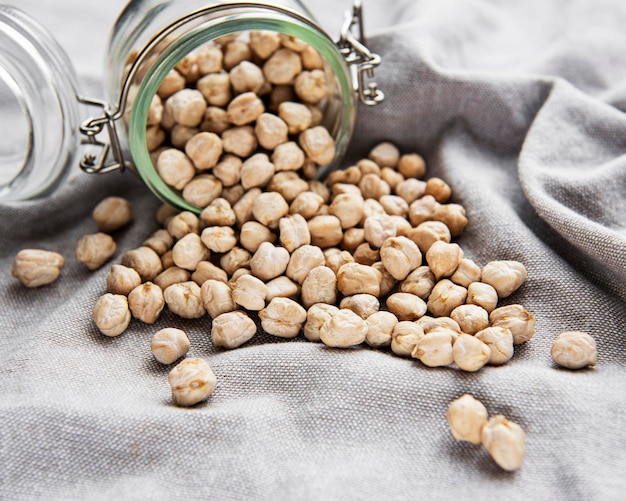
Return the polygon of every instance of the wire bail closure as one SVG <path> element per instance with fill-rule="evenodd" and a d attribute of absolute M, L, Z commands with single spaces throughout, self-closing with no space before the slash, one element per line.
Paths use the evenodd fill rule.
<path fill-rule="evenodd" d="M 374 80 L 374 70 L 381 62 L 381 56 L 370 51 L 367 47 L 364 33 L 363 12 L 361 0 L 354 0 L 352 12 L 347 12 L 341 31 L 340 37 L 336 44 L 351 70 L 354 90 L 358 93 L 360 101 L 367 106 L 375 106 L 384 100 L 384 93 L 379 89 L 377 84 Z M 357 31 L 358 35 L 354 35 L 353 31 Z"/>

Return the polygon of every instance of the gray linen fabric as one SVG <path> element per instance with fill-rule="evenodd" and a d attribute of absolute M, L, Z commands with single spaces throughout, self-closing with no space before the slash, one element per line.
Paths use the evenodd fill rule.
<path fill-rule="evenodd" d="M 407 151 L 418 151 L 426 157 L 430 173 L 450 182 L 455 202 L 465 205 L 470 222 L 459 242 L 467 255 L 481 265 L 493 259 L 519 259 L 529 270 L 528 282 L 506 302 L 523 304 L 537 317 L 537 333 L 531 341 L 518 347 L 511 363 L 469 374 L 451 368 L 434 369 L 372 349 L 334 350 L 299 339 L 284 343 L 262 334 L 237 351 L 220 351 L 210 345 L 208 320 L 184 321 L 165 313 L 155 327 L 136 322 L 116 340 L 102 337 L 90 320 L 92 305 L 103 291 L 107 267 L 91 274 L 71 258 L 78 237 L 96 231 L 89 215 L 95 203 L 106 195 L 124 195 L 134 202 L 135 224 L 115 234 L 121 252 L 140 244 L 156 227 L 152 216 L 159 203 L 132 174 L 95 178 L 76 172 L 58 192 L 45 200 L 0 205 L 2 312 L 0 316 L 0 499 L 338 499 L 624 499 L 626 463 L 626 114 L 626 4 L 620 0 L 420 0 L 393 2 L 365 0 L 371 46 L 385 58 L 376 78 L 388 97 L 381 107 L 360 110 L 349 160 L 363 155 L 377 142 L 388 138 Z M 501 413 L 520 424 L 527 433 L 527 456 L 521 469 L 513 474 L 501 471 L 480 447 L 453 441 L 445 419 L 447 403 L 467 391 L 482 400 L 491 414 Z M 98 93 L 99 70 L 93 59 L 104 46 L 90 47 L 79 37 L 89 34 L 101 45 L 121 2 L 100 2 L 21 0 L 20 5 L 55 32 L 76 63 L 85 88 Z M 193 342 L 190 355 L 208 358 L 218 377 L 218 388 L 208 402 L 188 411 L 171 406 L 165 368 L 154 361 L 148 349 L 151 333 L 164 326 L 181 326 Z M 29 291 L 9 276 L 12 257 L 25 246 L 63 252 L 68 263 L 56 284 Z M 551 342 L 561 330 L 587 330 L 597 341 L 599 358 L 597 368 L 574 372 L 556 368 L 550 357 Z M 335 26 L 345 2 L 310 2 L 320 18 Z"/>

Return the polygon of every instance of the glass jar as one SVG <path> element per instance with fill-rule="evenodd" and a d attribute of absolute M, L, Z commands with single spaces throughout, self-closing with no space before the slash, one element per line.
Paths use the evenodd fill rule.
<path fill-rule="evenodd" d="M 261 2 L 186 0 L 131 0 L 121 13 L 112 31 L 105 68 L 105 101 L 78 96 L 71 66 L 65 57 L 60 55 L 53 60 L 54 65 L 68 70 L 57 72 L 65 78 L 53 81 L 63 115 L 67 119 L 62 126 L 64 154 L 55 164 L 59 173 L 34 176 L 49 181 L 43 189 L 18 192 L 15 188 L 22 183 L 22 174 L 39 167 L 46 168 L 45 162 L 33 156 L 34 167 L 24 168 L 13 182 L 6 198 L 26 198 L 43 195 L 61 181 L 69 160 L 76 148 L 75 120 L 77 103 L 101 107 L 102 114 L 84 121 L 78 130 L 84 135 L 82 143 L 91 145 L 90 152 L 82 156 L 79 165 L 85 172 L 98 173 L 128 169 L 136 171 L 150 189 L 163 201 L 180 209 L 198 212 L 202 209 L 188 203 L 159 177 L 148 150 L 147 121 L 151 103 L 163 80 L 178 63 L 189 54 L 215 39 L 251 31 L 272 31 L 291 36 L 307 43 L 321 55 L 330 92 L 324 103 L 324 124 L 336 143 L 335 159 L 328 165 L 320 166 L 318 175 L 322 176 L 337 166 L 346 150 L 353 131 L 357 99 L 368 105 L 376 104 L 384 98 L 374 82 L 365 83 L 381 59 L 375 54 L 370 53 L 362 42 L 362 23 L 360 2 L 355 2 L 354 11 L 347 16 L 338 42 L 334 42 L 316 22 L 305 6 L 299 0 L 276 0 Z M 30 144 L 49 153 L 53 151 L 35 132 L 36 115 L 26 119 L 24 128 L 32 127 Z M 39 26 L 33 46 L 43 38 L 54 51 L 63 54 Z M 14 108 L 31 110 L 30 95 L 16 100 Z M 21 88 L 23 83 L 5 78 L 0 67 L 0 77 L 11 86 Z M 108 138 L 100 136 L 106 131 Z"/>

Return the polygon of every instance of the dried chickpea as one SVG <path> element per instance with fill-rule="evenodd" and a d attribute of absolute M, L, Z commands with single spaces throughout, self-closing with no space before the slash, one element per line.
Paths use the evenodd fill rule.
<path fill-rule="evenodd" d="M 196 62 L 202 74 L 218 73 L 222 70 L 223 54 L 220 46 L 214 43 L 210 43 L 203 46 L 197 51 Z"/>
<path fill-rule="evenodd" d="M 170 250 L 161 256 L 161 258 L 162 266 L 164 270 L 175 266 L 174 261 L 173 263 L 172 251 Z"/>
<path fill-rule="evenodd" d="M 465 303 L 467 295 L 467 289 L 457 285 L 449 280 L 445 279 L 439 281 L 432 290 L 427 302 L 428 310 L 436 316 L 442 316 L 447 317 L 458 306 Z"/>
<path fill-rule="evenodd" d="M 469 304 L 464 304 L 457 307 L 450 313 L 450 317 L 458 323 L 463 333 L 473 335 L 489 326 L 488 312 L 480 306 Z"/>
<path fill-rule="evenodd" d="M 174 148 L 170 148 L 165 150 L 158 156 L 156 168 L 161 179 L 167 184 L 178 190 L 182 190 L 187 183 L 193 179 L 196 171 L 191 161 L 184 152 Z"/>
<path fill-rule="evenodd" d="M 233 349 L 242 345 L 251 339 L 257 333 L 257 327 L 254 321 L 243 311 L 232 311 L 223 313 L 213 319 L 211 330 L 211 338 L 214 346 L 229 349 Z"/>
<path fill-rule="evenodd" d="M 302 132 L 299 136 L 299 144 L 309 158 L 319 165 L 324 165 L 329 163 L 335 158 L 336 146 L 334 140 L 325 127 L 319 125 L 310 128 Z"/>
<path fill-rule="evenodd" d="M 222 281 L 209 279 L 204 282 L 201 287 L 201 297 L 204 307 L 213 320 L 224 313 L 235 311 L 237 308 L 232 296 L 232 292 L 229 285 Z"/>
<path fill-rule="evenodd" d="M 302 284 L 312 269 L 325 265 L 325 257 L 322 251 L 319 247 L 312 245 L 304 245 L 294 250 L 291 255 L 289 263 L 287 267 L 286 274 L 289 278 L 300 284 Z"/>
<path fill-rule="evenodd" d="M 176 239 L 180 239 L 188 233 L 199 233 L 200 223 L 199 217 L 189 211 L 183 211 L 171 218 L 167 225 L 167 231 Z"/>
<path fill-rule="evenodd" d="M 115 254 L 117 247 L 116 243 L 110 235 L 102 232 L 91 235 L 86 235 L 80 238 L 75 249 L 75 257 L 77 261 L 84 264 L 91 271 L 99 269 Z"/>
<path fill-rule="evenodd" d="M 400 157 L 400 153 L 397 147 L 392 142 L 382 142 L 377 145 L 369 152 L 368 157 L 371 160 L 377 163 L 381 168 L 386 167 L 397 167 Z"/>
<path fill-rule="evenodd" d="M 166 76 L 161 83 L 157 91 L 157 93 L 162 99 L 166 99 L 177 92 L 181 90 L 185 87 L 185 79 L 176 69 L 172 69 Z"/>
<path fill-rule="evenodd" d="M 424 159 L 419 155 L 415 153 L 403 154 L 399 159 L 397 167 L 398 172 L 402 174 L 406 178 L 415 178 L 420 179 L 424 177 L 426 173 L 426 165 Z"/>
<path fill-rule="evenodd" d="M 246 222 L 252 219 L 252 210 L 255 200 L 259 197 L 262 192 L 260 188 L 253 188 L 246 191 L 237 202 L 233 204 L 233 210 L 236 216 L 236 221 L 239 226 L 241 226 Z"/>
<path fill-rule="evenodd" d="M 203 243 L 199 235 L 193 233 L 189 233 L 179 240 L 174 246 L 172 250 L 172 258 L 176 266 L 183 269 L 192 271 L 195 270 L 199 263 L 206 260 L 210 257 L 210 251 Z"/>
<path fill-rule="evenodd" d="M 481 275 L 481 269 L 471 260 L 466 258 L 462 258 L 455 272 L 450 277 L 451 281 L 464 287 L 468 288 L 470 284 L 480 281 Z"/>
<path fill-rule="evenodd" d="M 143 246 L 136 249 L 128 251 L 121 256 L 121 264 L 137 271 L 141 278 L 142 282 L 148 281 L 152 281 L 163 269 L 162 263 L 160 257 L 155 251 L 148 247 Z"/>
<path fill-rule="evenodd" d="M 107 292 L 114 294 L 127 296 L 134 288 L 141 284 L 141 278 L 135 270 L 131 268 L 117 264 L 113 264 L 106 279 Z"/>
<path fill-rule="evenodd" d="M 206 312 L 202 302 L 200 287 L 192 281 L 174 284 L 165 289 L 163 293 L 165 301 L 171 312 L 181 317 L 190 319 L 203 317 Z"/>
<path fill-rule="evenodd" d="M 447 419 L 452 434 L 455 440 L 460 441 L 467 441 L 474 444 L 480 444 L 482 431 L 483 428 L 487 422 L 488 416 L 487 410 L 483 404 L 472 396 L 467 393 L 448 404 Z"/>
<path fill-rule="evenodd" d="M 347 263 L 340 267 L 337 274 L 338 288 L 341 293 L 347 296 L 361 293 L 370 294 L 378 297 L 380 294 L 380 282 L 382 278 L 381 272 L 369 266 L 356 263 Z"/>
<path fill-rule="evenodd" d="M 227 111 L 219 107 L 209 106 L 205 112 L 203 119 L 200 125 L 200 130 L 204 132 L 210 132 L 222 135 L 223 147 L 225 151 L 232 151 L 227 148 L 226 139 L 228 135 L 226 133 L 231 129 L 231 124 L 228 119 L 228 115 Z"/>
<path fill-rule="evenodd" d="M 369 159 L 365 158 L 366 159 L 361 159 L 357 162 L 356 166 L 358 167 L 361 172 L 362 176 L 369 174 L 374 174 L 380 176 L 381 172 L 381 167 L 373 161 Z"/>
<path fill-rule="evenodd" d="M 211 251 L 218 253 L 226 253 L 233 249 L 237 243 L 237 239 L 233 228 L 229 226 L 211 226 L 213 227 L 208 227 L 203 230 L 200 238 L 202 243 Z"/>
<path fill-rule="evenodd" d="M 295 52 L 286 48 L 281 48 L 277 50 L 268 58 L 263 66 L 263 72 L 266 79 L 273 84 L 290 84 L 296 76 L 301 72 L 302 68 L 300 56 Z"/>
<path fill-rule="evenodd" d="M 441 179 L 436 177 L 432 177 L 426 181 L 426 188 L 425 193 L 434 197 L 436 201 L 440 203 L 444 203 L 448 202 L 451 196 L 451 188 L 446 182 Z"/>
<path fill-rule="evenodd" d="M 306 130 L 311 126 L 312 118 L 311 111 L 304 104 L 288 101 L 280 103 L 278 107 L 278 115 L 287 125 L 289 134 L 295 135 Z"/>
<path fill-rule="evenodd" d="M 165 140 L 165 131 L 158 126 L 150 126 L 146 128 L 146 146 L 149 152 L 153 152 L 162 146 Z"/>
<path fill-rule="evenodd" d="M 461 205 L 449 203 L 450 204 L 441 205 L 437 207 L 433 216 L 434 220 L 443 222 L 450 230 L 452 236 L 460 236 L 467 225 L 468 221 L 465 215 L 465 210 Z"/>
<path fill-rule="evenodd" d="M 341 194 L 335 197 L 329 207 L 329 213 L 337 217 L 340 221 L 342 229 L 352 228 L 358 225 L 362 219 L 364 214 L 363 210 L 364 204 L 364 200 L 360 194 L 349 194 Z"/>
<path fill-rule="evenodd" d="M 251 59 L 252 53 L 248 43 L 243 41 L 235 40 L 226 44 L 224 51 L 223 67 L 227 70 L 231 70 L 244 61 Z"/>
<path fill-rule="evenodd" d="M 341 226 L 341 221 L 336 216 L 330 215 L 318 215 L 307 221 L 308 225 L 312 244 L 323 248 L 332 247 L 340 244 L 343 238 L 343 234 Z"/>
<path fill-rule="evenodd" d="M 219 179 L 224 187 L 230 187 L 235 185 L 241 181 L 241 170 L 243 163 L 241 159 L 235 155 L 230 153 L 225 153 L 212 170 L 213 175 L 218 179 Z M 251 150 L 255 149 L 257 145 L 255 145 Z M 234 128 L 233 132 L 238 128 Z M 245 152 L 247 153 L 247 148 Z"/>
<path fill-rule="evenodd" d="M 212 394 L 217 383 L 217 379 L 209 365 L 206 361 L 198 358 L 186 358 L 171 371 L 168 376 L 168 381 L 172 390 L 172 400 L 175 405 L 189 407 L 205 400 Z"/>
<path fill-rule="evenodd" d="M 414 294 L 398 292 L 389 296 L 386 301 L 387 309 L 394 314 L 401 321 L 412 321 L 416 320 L 425 314 L 427 309 L 425 301 Z"/>
<path fill-rule="evenodd" d="M 406 237 L 401 236 L 386 239 L 380 249 L 380 258 L 386 270 L 397 280 L 403 280 L 413 271 L 421 265 L 422 261 L 422 255 L 417 245 L 411 240 Z"/>
<path fill-rule="evenodd" d="M 231 206 L 241 199 L 245 192 L 244 188 L 239 183 L 234 185 L 223 189 L 222 193 L 222 197 L 229 202 Z"/>
<path fill-rule="evenodd" d="M 282 217 L 279 222 L 279 238 L 282 245 L 285 249 L 291 253 L 301 246 L 311 244 L 311 237 L 307 221 L 299 214 L 294 214 L 288 216 Z"/>
<path fill-rule="evenodd" d="M 299 53 L 306 49 L 307 44 L 301 40 L 293 36 L 281 33 L 279 36 L 282 45 L 287 48 Z"/>
<path fill-rule="evenodd" d="M 251 269 L 247 268 L 240 268 L 236 270 L 235 270 L 232 275 L 229 281 L 228 280 L 228 284 L 232 286 L 232 284 L 236 282 L 241 276 L 248 275 L 252 275 Z"/>
<path fill-rule="evenodd" d="M 271 300 L 269 304 L 259 312 L 259 317 L 264 331 L 275 336 L 285 338 L 292 338 L 297 336 L 300 332 L 307 318 L 307 312 L 302 306 L 292 299 L 279 297 Z"/>
<path fill-rule="evenodd" d="M 381 169 L 381 178 L 385 181 L 392 191 L 395 190 L 398 185 L 405 180 L 403 176 L 398 172 L 394 169 L 390 167 L 385 167 Z"/>
<path fill-rule="evenodd" d="M 391 292 L 395 287 L 397 283 L 395 279 L 385 268 L 381 261 L 379 261 L 370 266 L 376 270 L 381 273 L 380 290 L 380 297 L 385 296 Z"/>
<path fill-rule="evenodd" d="M 252 214 L 257 221 L 272 229 L 278 229 L 281 218 L 288 215 L 289 210 L 289 206 L 281 194 L 276 192 L 263 192 L 255 200 L 252 207 Z"/>
<path fill-rule="evenodd" d="M 468 289 L 467 304 L 475 304 L 483 308 L 490 313 L 496 308 L 498 300 L 497 292 L 491 285 L 480 282 L 474 282 L 469 284 Z"/>
<path fill-rule="evenodd" d="M 463 257 L 463 252 L 457 243 L 447 243 L 443 241 L 435 241 L 430 247 L 426 253 L 426 260 L 431 270 L 437 279 L 451 276 L 456 270 Z"/>
<path fill-rule="evenodd" d="M 133 212 L 131 203 L 123 197 L 107 197 L 97 204 L 92 213 L 92 217 L 99 231 L 106 233 L 114 231 L 130 223 L 133 218 Z"/>
<path fill-rule="evenodd" d="M 156 322 L 160 315 L 165 305 L 163 292 L 159 286 L 151 282 L 147 282 L 138 286 L 131 291 L 128 296 L 128 305 L 133 317 L 145 323 L 152 324 Z"/>
<path fill-rule="evenodd" d="M 358 246 L 365 242 L 365 233 L 363 228 L 349 228 L 344 232 L 343 237 L 341 244 L 342 249 L 354 252 Z"/>
<path fill-rule="evenodd" d="M 392 334 L 398 321 L 397 317 L 388 311 L 377 311 L 368 316 L 366 320 L 368 330 L 365 341 L 370 347 L 381 347 L 390 346 L 392 341 Z"/>
<path fill-rule="evenodd" d="M 182 191 L 182 196 L 185 201 L 197 207 L 206 207 L 221 195 L 222 191 L 222 184 L 217 178 L 209 174 L 202 174 L 196 176 L 186 184 Z"/>
<path fill-rule="evenodd" d="M 239 242 L 244 248 L 253 253 L 256 252 L 260 245 L 265 242 L 273 243 L 276 239 L 276 235 L 266 226 L 256 221 L 246 221 L 241 228 L 239 238 Z"/>
<path fill-rule="evenodd" d="M 244 275 L 239 277 L 236 281 L 231 284 L 232 292 L 232 296 L 235 303 L 250 311 L 260 311 L 265 307 L 266 297 L 268 292 L 267 287 L 260 279 L 252 275 Z"/>
<path fill-rule="evenodd" d="M 307 312 L 307 319 L 303 328 L 303 332 L 306 339 L 312 342 L 320 342 L 320 331 L 322 327 L 339 309 L 333 305 L 322 303 L 311 305 Z"/>
<path fill-rule="evenodd" d="M 327 185 L 332 187 L 336 184 L 358 185 L 358 184 L 362 177 L 362 171 L 356 166 L 349 166 L 351 167 L 332 171 L 327 175 L 326 181 Z M 353 189 L 356 195 L 360 195 L 360 190 Z"/>
<path fill-rule="evenodd" d="M 422 327 L 425 334 L 427 334 L 438 329 L 446 329 L 451 333 L 453 341 L 454 342 L 462 332 L 458 323 L 450 317 L 429 317 L 425 315 L 417 321 Z"/>
<path fill-rule="evenodd" d="M 291 171 L 281 171 L 274 174 L 266 188 L 267 191 L 274 191 L 280 193 L 289 205 L 298 195 L 307 191 L 308 189 L 308 185 L 307 181 L 301 178 L 298 173 Z"/>
<path fill-rule="evenodd" d="M 359 345 L 365 341 L 368 329 L 366 322 L 359 316 L 351 310 L 347 309 L 339 309 L 320 327 L 320 340 L 326 345 L 330 347 L 343 348 Z"/>
<path fill-rule="evenodd" d="M 363 197 L 367 200 L 369 198 L 377 200 L 381 197 L 391 193 L 391 188 L 387 182 L 380 177 L 380 175 L 372 173 L 364 174 L 358 184 L 358 185 Z"/>
<path fill-rule="evenodd" d="M 171 285 L 176 283 L 185 282 L 190 279 L 190 275 L 189 271 L 173 266 L 166 269 L 159 274 L 155 278 L 153 282 L 159 287 L 164 290 Z"/>
<path fill-rule="evenodd" d="M 305 159 L 305 154 L 295 141 L 287 141 L 276 146 L 272 154 L 271 159 L 272 162 L 275 166 L 276 171 L 294 171 L 299 169 L 304 165 Z"/>
<path fill-rule="evenodd" d="M 190 278 L 200 286 L 207 280 L 218 280 L 226 283 L 228 280 L 228 275 L 224 270 L 209 261 L 201 261 L 197 266 Z M 184 282 L 188 280 L 180 280 Z"/>
<path fill-rule="evenodd" d="M 206 170 L 214 167 L 220 158 L 223 151 L 222 139 L 217 134 L 210 132 L 199 132 L 188 141 L 185 146 L 185 152 L 192 161 L 196 169 L 201 170 Z"/>
<path fill-rule="evenodd" d="M 152 249 L 159 255 L 162 256 L 173 247 L 174 240 L 167 230 L 163 229 L 159 229 L 154 232 L 151 236 L 142 243 L 142 246 L 150 247 Z"/>
<path fill-rule="evenodd" d="M 279 117 L 270 113 L 262 113 L 256 120 L 256 124 L 254 130 L 259 144 L 267 150 L 273 150 L 278 146 L 288 141 L 288 125 Z"/>
<path fill-rule="evenodd" d="M 247 92 L 259 93 L 265 83 L 265 78 L 261 69 L 255 64 L 249 61 L 245 60 L 230 70 L 230 75 L 229 79 L 233 89 L 237 94 L 241 94 Z M 227 104 L 227 103 L 220 104 L 214 103 L 217 105 L 223 106 Z"/>
<path fill-rule="evenodd" d="M 206 75 L 198 80 L 197 84 L 197 88 L 202 94 L 207 102 L 211 106 L 226 106 L 232 98 L 231 83 L 232 71 L 231 74 L 225 73 L 213 73 Z M 232 78 L 232 85 L 236 92 L 244 92 L 253 89 L 247 88 L 241 91 L 238 90 L 241 84 L 239 78 Z"/>
<path fill-rule="evenodd" d="M 163 364 L 168 365 L 185 355 L 189 351 L 190 343 L 188 338 L 184 331 L 174 328 L 165 328 L 158 331 L 152 336 L 150 345 L 152 353 L 157 361 Z"/>
<path fill-rule="evenodd" d="M 279 276 L 267 282 L 266 284 L 268 291 L 266 301 L 269 302 L 276 297 L 284 297 L 295 300 L 299 297 L 301 286 L 285 276 Z"/>
<path fill-rule="evenodd" d="M 297 96 L 304 102 L 312 104 L 317 104 L 328 95 L 326 76 L 323 70 L 319 69 L 315 69 L 310 71 L 303 71 L 295 78 L 294 85 L 294 89 Z"/>
<path fill-rule="evenodd" d="M 283 247 L 277 247 L 269 242 L 262 242 L 250 260 L 249 265 L 252 272 L 256 277 L 264 281 L 268 281 L 281 275 L 285 272 L 290 259 L 290 255 L 287 249 Z"/>
<path fill-rule="evenodd" d="M 508 420 L 503 415 L 497 415 L 490 418 L 483 427 L 481 435 L 481 443 L 487 450 L 496 463 L 502 468 L 507 471 L 513 471 L 521 468 L 525 453 L 525 434 L 522 428 L 515 423 Z"/>
<path fill-rule="evenodd" d="M 314 180 L 309 180 L 309 189 L 314 193 L 318 195 L 322 198 L 324 203 L 330 202 L 330 191 L 326 185 L 320 181 Z M 311 162 L 309 159 L 309 163 Z M 305 163 L 306 165 L 306 160 Z"/>
<path fill-rule="evenodd" d="M 435 277 L 428 266 L 420 266 L 410 273 L 400 284 L 400 291 L 413 294 L 425 300 L 427 299 L 435 285 L 436 281 Z"/>
<path fill-rule="evenodd" d="M 271 31 L 250 31 L 250 48 L 256 55 L 262 59 L 266 59 L 281 46 L 279 34 Z"/>
<path fill-rule="evenodd" d="M 354 261 L 358 263 L 371 266 L 375 263 L 379 261 L 381 257 L 379 248 L 372 248 L 368 242 L 364 242 L 357 247 L 354 252 Z"/>
<path fill-rule="evenodd" d="M 441 328 L 432 331 L 422 337 L 417 343 L 411 354 L 412 357 L 418 359 L 425 365 L 431 367 L 448 366 L 454 362 L 453 352 L 453 336 L 451 330 Z"/>
<path fill-rule="evenodd" d="M 342 309 L 349 309 L 353 311 L 358 315 L 365 320 L 371 315 L 379 311 L 380 307 L 380 303 L 377 297 L 369 294 L 354 294 L 356 295 L 344 297 L 341 301 L 339 307 Z"/>
<path fill-rule="evenodd" d="M 410 357 L 420 339 L 424 338 L 424 333 L 419 324 L 412 321 L 401 320 L 396 324 L 392 333 L 391 349 L 394 354 L 404 357 Z"/>
<path fill-rule="evenodd" d="M 383 214 L 368 216 L 363 224 L 365 240 L 375 247 L 378 248 L 382 247 L 385 241 L 396 236 L 397 232 L 397 228 L 393 219 L 390 215 Z"/>
<path fill-rule="evenodd" d="M 567 331 L 559 334 L 552 345 L 551 352 L 551 356 L 555 363 L 562 367 L 574 370 L 596 365 L 597 359 L 597 352 L 595 340 L 589 334 L 579 331 Z"/>
<path fill-rule="evenodd" d="M 109 337 L 114 337 L 123 333 L 129 325 L 131 318 L 131 313 L 128 306 L 128 301 L 126 297 L 122 295 L 107 293 L 100 297 L 96 302 L 94 306 L 92 316 L 95 323 L 101 333 Z"/>
<path fill-rule="evenodd" d="M 363 197 L 358 186 L 348 183 L 343 183 L 337 182 L 332 185 L 331 192 L 331 201 L 335 199 L 338 195 L 349 194 Z M 384 213 L 384 210 L 381 205 L 382 212 Z"/>
<path fill-rule="evenodd" d="M 513 337 L 510 330 L 506 328 L 491 326 L 493 327 L 488 327 L 476 333 L 475 337 L 485 343 L 491 350 L 488 363 L 494 365 L 499 365 L 508 362 L 512 357 L 514 353 L 514 348 Z"/>
<path fill-rule="evenodd" d="M 167 99 L 165 106 L 168 108 L 176 123 L 191 127 L 195 127 L 199 125 L 204 117 L 204 114 L 207 108 L 207 104 L 201 92 L 194 89 L 185 88 L 177 92 Z"/>
<path fill-rule="evenodd" d="M 200 215 L 200 219 L 206 226 L 233 226 L 236 221 L 236 217 L 229 202 L 223 198 L 217 198 L 204 208 Z"/>
<path fill-rule="evenodd" d="M 481 280 L 483 282 L 493 286 L 496 290 L 500 298 L 504 298 L 509 296 L 521 286 L 527 277 L 527 273 L 526 269 L 522 263 L 515 261 L 493 261 L 483 266 Z"/>
<path fill-rule="evenodd" d="M 265 110 L 262 100 L 253 92 L 247 92 L 237 96 L 228 104 L 227 111 L 227 118 L 230 123 L 239 126 L 247 125 L 255 121 Z"/>
<path fill-rule="evenodd" d="M 319 266 L 312 269 L 302 282 L 301 296 L 303 304 L 307 308 L 316 303 L 323 303 L 334 304 L 337 300 L 337 278 L 333 270 L 326 266 Z"/>
<path fill-rule="evenodd" d="M 500 307 L 495 309 L 490 313 L 489 317 L 491 325 L 501 327 L 507 328 L 511 331 L 514 340 L 514 344 L 520 344 L 527 341 L 533 337 L 535 333 L 535 319 L 534 315 L 526 310 L 523 306 L 517 304 L 513 304 Z"/>
<path fill-rule="evenodd" d="M 411 203 L 409 207 L 409 220 L 414 227 L 416 227 L 421 223 L 432 220 L 439 204 L 432 195 L 427 194 Z"/>
<path fill-rule="evenodd" d="M 240 268 L 246 268 L 249 266 L 249 262 L 251 258 L 251 254 L 245 249 L 238 247 L 234 247 L 232 250 L 225 254 L 220 259 L 220 265 L 223 270 L 231 276 Z"/>
<path fill-rule="evenodd" d="M 354 258 L 350 252 L 341 250 L 336 248 L 328 248 L 323 251 L 326 264 L 327 268 L 328 267 L 337 275 L 339 268 L 343 265 L 347 263 L 351 263 L 355 262 Z"/>
<path fill-rule="evenodd" d="M 461 334 L 454 343 L 452 352 L 455 364 L 462 370 L 469 372 L 474 372 L 480 369 L 489 361 L 491 352 L 489 346 L 479 339 L 474 336 L 467 334 Z"/>
<path fill-rule="evenodd" d="M 166 227 L 169 221 L 175 216 L 179 213 L 179 210 L 169 205 L 164 203 L 159 208 L 156 213 L 155 219 L 160 226 Z"/>
<path fill-rule="evenodd" d="M 394 190 L 396 194 L 406 201 L 407 204 L 411 204 L 425 194 L 425 190 L 426 182 L 410 177 L 397 184 Z M 407 215 L 408 213 L 408 206 L 407 208 Z"/>
<path fill-rule="evenodd" d="M 241 170 L 241 185 L 247 190 L 256 187 L 264 187 L 270 180 L 275 173 L 275 167 L 270 161 L 268 156 L 264 153 L 257 153 L 244 161 Z"/>

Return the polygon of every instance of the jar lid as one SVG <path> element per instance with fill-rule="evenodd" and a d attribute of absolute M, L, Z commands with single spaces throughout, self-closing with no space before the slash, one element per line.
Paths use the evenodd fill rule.
<path fill-rule="evenodd" d="M 0 104 L 2 111 L 0 118 L 0 200 L 22 200 L 43 196 L 56 187 L 68 171 L 74 157 L 77 142 L 78 102 L 76 97 L 77 79 L 68 56 L 45 28 L 19 9 L 0 4 Z"/>

